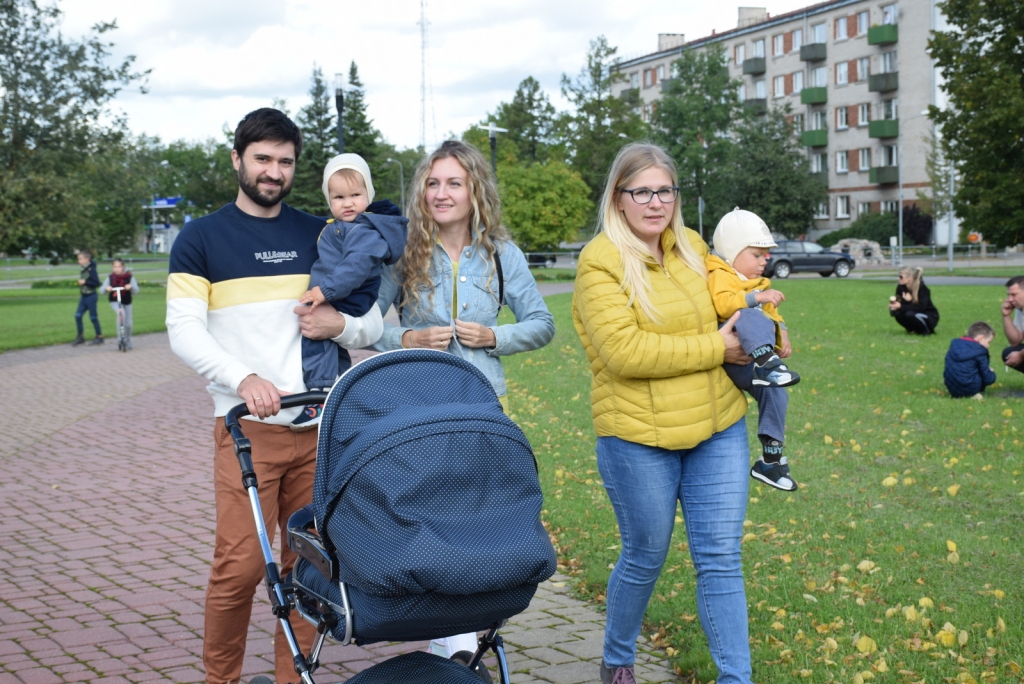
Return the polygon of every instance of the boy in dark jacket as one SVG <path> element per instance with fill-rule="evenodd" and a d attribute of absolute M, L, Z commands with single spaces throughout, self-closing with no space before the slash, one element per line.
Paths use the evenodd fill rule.
<path fill-rule="evenodd" d="M 312 267 L 309 289 L 299 302 L 314 307 L 326 303 L 349 316 L 362 316 L 376 303 L 382 267 L 398 262 L 405 248 L 407 219 L 401 216 L 399 208 L 385 200 L 373 202 L 374 192 L 369 167 L 360 155 L 348 153 L 336 156 L 325 166 L 322 188 L 332 214 L 317 242 L 319 258 Z M 313 340 L 302 338 L 302 355 L 304 381 L 308 390 L 328 389 L 351 364 L 349 353 L 330 340 Z M 309 425 L 319 421 L 322 405 L 310 405 L 292 422 L 297 425 Z"/>
<path fill-rule="evenodd" d="M 85 342 L 83 335 L 84 331 L 82 318 L 87 309 L 95 331 L 95 338 L 88 344 L 93 345 L 99 345 L 104 343 L 97 311 L 97 304 L 98 296 L 96 290 L 100 285 L 96 265 L 89 250 L 81 250 L 76 257 L 82 271 L 77 282 L 80 288 L 80 300 L 75 315 L 77 331 L 77 337 L 70 345 L 77 346 Z"/>
<path fill-rule="evenodd" d="M 994 329 L 986 323 L 980 321 L 972 324 L 969 328 L 966 336 L 952 340 L 945 361 L 944 380 L 951 396 L 955 398 L 970 397 L 981 400 L 985 388 L 995 382 L 996 375 L 989 365 L 989 348 L 994 336 Z"/>

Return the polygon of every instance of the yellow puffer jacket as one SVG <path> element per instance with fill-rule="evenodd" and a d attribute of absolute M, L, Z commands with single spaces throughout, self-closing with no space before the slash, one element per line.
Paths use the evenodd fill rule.
<path fill-rule="evenodd" d="M 596 434 L 668 449 L 689 449 L 737 422 L 746 412 L 747 402 L 722 369 L 725 347 L 706 280 L 686 266 L 673 250 L 676 236 L 668 229 L 662 234 L 665 268 L 651 261 L 652 304 L 662 314 L 660 323 L 649 319 L 635 303 L 627 308 L 628 295 L 620 289 L 623 275 L 619 251 L 603 233 L 594 238 L 580 255 L 572 307 L 574 323 L 590 361 L 592 373 L 592 409 Z M 702 259 L 709 249 L 693 230 L 686 233 Z"/>
<path fill-rule="evenodd" d="M 727 320 L 737 311 L 748 308 L 745 296 L 752 292 L 771 289 L 771 280 L 765 276 L 742 280 L 736 271 L 721 258 L 713 254 L 705 257 L 704 262 L 709 274 L 708 282 L 719 321 L 723 322 Z M 785 322 L 776 308 L 771 302 L 765 302 L 759 306 L 766 317 L 777 323 Z"/>

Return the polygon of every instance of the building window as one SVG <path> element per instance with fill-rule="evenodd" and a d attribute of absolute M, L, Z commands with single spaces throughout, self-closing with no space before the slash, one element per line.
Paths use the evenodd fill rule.
<path fill-rule="evenodd" d="M 793 84 L 793 93 L 800 93 L 803 89 L 804 73 L 803 71 L 793 72 L 792 78 Z"/>
<path fill-rule="evenodd" d="M 651 104 L 644 104 L 642 111 L 642 118 L 644 122 L 649 122 L 651 119 L 653 111 Z"/>
<path fill-rule="evenodd" d="M 829 219 L 829 214 L 828 201 L 819 204 L 814 217 L 816 219 Z"/>
<path fill-rule="evenodd" d="M 765 57 L 765 41 L 764 38 L 753 41 L 753 47 L 752 56 L 755 58 L 761 58 Z"/>
<path fill-rule="evenodd" d="M 845 85 L 849 83 L 848 72 L 848 62 L 840 62 L 835 65 L 835 69 L 836 73 L 835 80 L 836 85 Z"/>
<path fill-rule="evenodd" d="M 858 126 L 867 126 L 870 119 L 870 108 L 869 104 L 866 103 L 858 105 Z"/>
<path fill-rule="evenodd" d="M 857 80 L 862 81 L 866 80 L 870 74 L 870 58 L 866 57 L 857 59 Z"/>
<path fill-rule="evenodd" d="M 640 81 L 639 80 L 639 72 L 632 72 L 630 75 L 630 88 L 639 88 Z"/>
<path fill-rule="evenodd" d="M 818 154 L 812 154 L 810 158 L 810 164 L 811 172 L 818 173 L 827 172 L 827 156 L 823 153 Z"/>
<path fill-rule="evenodd" d="M 746 99 L 746 88 L 745 84 L 741 83 L 738 87 L 737 92 L 739 101 L 743 103 Z"/>
<path fill-rule="evenodd" d="M 848 151 L 836 151 L 836 173 L 847 173 L 849 170 L 849 160 Z"/>
<path fill-rule="evenodd" d="M 783 97 L 785 94 L 785 76 L 776 76 L 773 80 L 773 89 L 775 98 Z"/>
<path fill-rule="evenodd" d="M 803 42 L 803 33 L 802 29 L 795 29 L 792 33 L 792 49 L 795 51 L 799 51 L 802 46 Z"/>
<path fill-rule="evenodd" d="M 837 130 L 848 129 L 848 110 L 846 106 L 836 108 L 836 124 Z"/>
<path fill-rule="evenodd" d="M 892 25 L 897 23 L 897 9 L 895 4 L 890 4 L 881 7 L 881 10 L 883 19 L 882 23 L 885 25 Z"/>
<path fill-rule="evenodd" d="M 896 99 L 882 100 L 882 119 L 889 120 L 894 120 L 898 118 L 898 102 Z"/>
<path fill-rule="evenodd" d="M 886 213 L 897 214 L 898 201 L 882 201 L 881 204 L 881 210 Z"/>
<path fill-rule="evenodd" d="M 850 218 L 850 200 L 849 196 L 837 196 L 836 211 L 836 218 Z"/>
<path fill-rule="evenodd" d="M 870 203 L 866 202 L 860 202 L 857 206 L 857 210 L 858 216 L 862 216 L 871 213 L 871 207 Z"/>
<path fill-rule="evenodd" d="M 652 86 L 653 72 L 651 69 L 644 69 L 643 76 L 644 88 L 648 88 Z"/>
<path fill-rule="evenodd" d="M 755 96 L 756 99 L 766 99 L 766 83 L 764 79 L 760 79 L 754 82 Z"/>
<path fill-rule="evenodd" d="M 780 56 L 784 54 L 784 34 L 779 34 L 772 37 L 772 41 L 773 49 L 773 56 Z"/>
<path fill-rule="evenodd" d="M 812 112 L 810 121 L 811 123 L 809 130 L 823 130 L 827 128 L 826 110 L 820 110 L 818 111 Z"/>
<path fill-rule="evenodd" d="M 664 64 L 657 67 L 657 81 L 663 81 L 665 78 L 665 68 Z"/>
<path fill-rule="evenodd" d="M 811 87 L 827 87 L 827 67 L 819 67 L 812 70 L 811 75 Z"/>
<path fill-rule="evenodd" d="M 811 27 L 813 43 L 826 43 L 826 23 L 821 23 Z"/>
<path fill-rule="evenodd" d="M 881 60 L 882 65 L 881 72 L 884 73 L 894 73 L 898 71 L 897 51 L 890 51 L 892 52 L 882 53 Z"/>
<path fill-rule="evenodd" d="M 871 152 L 870 148 L 861 148 L 859 151 L 859 170 L 868 170 L 871 166 Z"/>
<path fill-rule="evenodd" d="M 848 26 L 847 17 L 840 17 L 835 20 L 835 40 L 845 40 L 847 37 Z"/>
<path fill-rule="evenodd" d="M 894 145 L 882 146 L 882 166 L 897 166 L 899 162 L 898 151 L 898 147 Z"/>
<path fill-rule="evenodd" d="M 794 129 L 794 133 L 798 135 L 803 132 L 804 128 L 804 114 L 795 114 L 792 118 L 792 124 Z"/>
<path fill-rule="evenodd" d="M 857 22 L 857 35 L 863 35 L 867 33 L 869 26 L 869 11 L 863 11 L 856 14 Z"/>
<path fill-rule="evenodd" d="M 740 44 L 735 46 L 735 62 L 737 66 L 741 66 L 745 59 L 745 44 Z"/>

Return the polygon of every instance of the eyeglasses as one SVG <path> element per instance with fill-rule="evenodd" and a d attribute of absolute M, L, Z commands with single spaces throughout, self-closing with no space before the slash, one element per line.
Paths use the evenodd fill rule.
<path fill-rule="evenodd" d="M 631 189 L 622 189 L 621 192 L 629 194 L 635 203 L 642 205 L 649 204 L 656 194 L 660 201 L 665 204 L 669 204 L 675 201 L 678 196 L 679 190 L 678 186 L 671 186 L 655 191 L 647 188 Z"/>

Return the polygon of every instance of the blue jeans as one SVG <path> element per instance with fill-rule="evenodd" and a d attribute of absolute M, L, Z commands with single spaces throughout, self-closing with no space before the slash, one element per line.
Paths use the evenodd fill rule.
<path fill-rule="evenodd" d="M 670 547 L 677 501 L 681 504 L 691 556 L 697 572 L 697 610 L 718 672 L 718 684 L 750 684 L 752 676 L 748 638 L 747 608 L 740 552 L 740 547 L 748 490 L 749 447 L 744 419 L 691 449 L 669 450 L 624 441 L 615 437 L 597 438 L 597 464 L 618 520 L 623 550 L 609 578 L 604 660 L 609 667 L 631 666 L 635 661 L 636 645 L 644 613 Z"/>
<path fill-rule="evenodd" d="M 82 318 L 87 310 L 88 312 L 97 337 L 102 336 L 100 324 L 97 312 L 97 305 L 98 295 L 94 293 L 87 295 L 82 294 L 75 314 L 75 318 L 78 336 L 81 337 L 84 331 Z"/>

